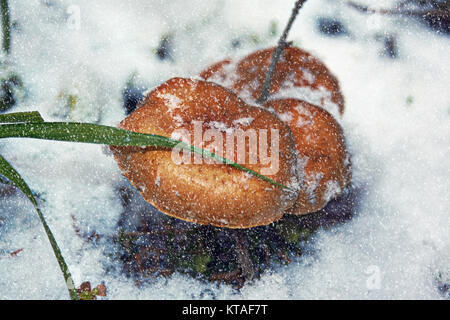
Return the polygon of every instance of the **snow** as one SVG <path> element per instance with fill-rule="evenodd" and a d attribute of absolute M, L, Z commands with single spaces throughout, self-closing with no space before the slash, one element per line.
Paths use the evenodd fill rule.
<path fill-rule="evenodd" d="M 160 98 L 163 98 L 166 102 L 166 104 L 169 110 L 169 113 L 171 113 L 176 109 L 182 108 L 182 102 L 177 96 L 169 94 L 158 94 L 159 99 Z"/>
<path fill-rule="evenodd" d="M 234 126 L 235 125 L 248 126 L 253 122 L 254 118 L 252 117 L 244 117 L 246 118 L 241 118 L 233 121 Z"/>
<path fill-rule="evenodd" d="M 326 185 L 327 187 L 325 192 L 324 197 L 327 201 L 334 198 L 342 192 L 338 182 L 336 181 L 327 181 Z"/>
<path fill-rule="evenodd" d="M 226 285 L 211 284 L 178 274 L 139 286 L 119 272 L 118 262 L 109 257 L 107 236 L 115 233 L 122 206 L 115 190 L 124 179 L 112 157 L 104 153 L 101 146 L 47 141 L 10 139 L 0 141 L 0 153 L 11 162 L 40 197 L 43 210 L 78 286 L 83 281 L 90 281 L 94 286 L 104 281 L 109 299 L 298 299 L 302 298 L 321 299 L 440 299 L 435 279 L 441 274 L 449 279 L 450 257 L 450 90 L 450 38 L 430 31 L 415 21 L 401 18 L 365 15 L 347 7 L 342 1 L 317 0 L 306 2 L 288 38 L 318 57 L 333 71 L 339 80 L 346 100 L 346 109 L 341 121 L 352 157 L 353 184 L 361 189 L 355 217 L 347 223 L 316 233 L 307 253 L 287 266 L 279 266 L 237 291 Z M 157 1 L 81 0 L 76 2 L 63 0 L 11 0 L 11 17 L 18 23 L 13 35 L 11 58 L 27 89 L 26 97 L 13 111 L 39 110 L 46 120 L 62 120 L 61 109 L 73 120 L 115 125 L 126 116 L 121 106 L 121 92 L 130 75 L 137 72 L 150 89 L 172 77 L 194 77 L 207 66 L 229 56 L 242 56 L 258 49 L 275 45 L 277 38 L 269 35 L 270 22 L 276 22 L 280 33 L 289 15 L 293 2 L 255 1 Z M 42 227 L 31 204 L 18 192 L 0 200 L 0 299 L 67 299 L 68 295 L 56 261 Z M 350 34 L 343 37 L 328 37 L 318 33 L 315 23 L 316 16 L 332 16 L 341 20 Z M 164 35 L 173 35 L 173 60 L 160 61 L 153 52 Z M 382 55 L 383 43 L 377 38 L 388 34 L 397 36 L 398 58 L 391 59 Z M 84 234 L 103 234 L 97 242 L 87 243 L 76 232 Z M 77 98 L 74 110 L 66 108 L 69 94 Z M 378 6 L 393 6 L 393 0 L 377 1 Z M 240 39 L 240 46 L 234 49 L 231 43 Z M 23 247 L 15 257 L 8 254 Z"/>
<path fill-rule="evenodd" d="M 291 112 L 287 112 L 283 113 L 279 113 L 277 114 L 280 119 L 285 122 L 288 122 L 292 120 L 292 116 L 293 116 Z M 274 109 L 270 110 L 273 111 L 273 110 Z"/>

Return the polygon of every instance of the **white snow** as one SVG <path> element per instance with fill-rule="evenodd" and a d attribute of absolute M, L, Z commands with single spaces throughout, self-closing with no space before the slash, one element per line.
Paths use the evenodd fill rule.
<path fill-rule="evenodd" d="M 254 118 L 252 117 L 245 117 L 233 121 L 234 126 L 235 125 L 248 126 L 253 122 Z"/>
<path fill-rule="evenodd" d="M 324 195 L 324 199 L 325 199 L 328 201 L 334 198 L 342 192 L 342 191 L 338 182 L 336 181 L 327 181 L 326 184 L 327 187 Z"/>
<path fill-rule="evenodd" d="M 206 124 L 209 126 L 209 127 L 217 130 L 221 132 L 227 132 L 225 133 L 232 134 L 234 130 L 234 128 L 233 127 L 229 127 L 226 123 L 218 121 L 211 121 Z"/>
<path fill-rule="evenodd" d="M 170 94 L 158 94 L 159 99 L 160 98 L 163 98 L 165 101 L 169 111 L 170 114 L 171 112 L 172 114 L 173 110 L 178 109 L 182 107 L 182 102 L 177 96 Z"/>
<path fill-rule="evenodd" d="M 106 254 L 108 246 L 107 235 L 114 234 L 122 206 L 114 188 L 124 179 L 112 157 L 102 152 L 102 146 L 23 139 L 0 140 L 0 153 L 11 162 L 43 200 L 42 207 L 76 282 L 89 281 L 95 286 L 104 281 L 110 299 L 205 299 L 218 298 L 259 299 L 340 298 L 375 299 L 440 299 L 435 280 L 441 272 L 448 278 L 450 263 L 450 46 L 450 37 L 436 34 L 414 21 L 395 17 L 367 16 L 347 7 L 342 1 L 314 0 L 305 4 L 288 38 L 318 57 L 335 73 L 340 82 L 346 101 L 346 110 L 341 121 L 352 156 L 353 184 L 361 189 L 355 216 L 350 222 L 314 234 L 309 252 L 289 265 L 276 267 L 238 292 L 225 285 L 209 284 L 177 273 L 168 279 L 160 278 L 140 287 L 110 267 L 119 264 Z M 51 0 L 10 0 L 12 21 L 17 21 L 17 28 L 13 31 L 12 60 L 27 89 L 27 97 L 13 111 L 39 110 L 46 120 L 62 121 L 59 110 L 69 94 L 79 97 L 74 110 L 67 109 L 73 120 L 115 125 L 125 116 L 121 106 L 121 92 L 130 75 L 137 72 L 150 88 L 172 77 L 194 77 L 207 66 L 229 56 L 241 56 L 258 49 L 275 45 L 278 37 L 268 36 L 270 22 L 278 22 L 278 32 L 283 29 L 294 1 L 193 1 Z M 0 198 L 0 299 L 68 299 L 65 284 L 42 227 L 31 205 L 18 191 L 14 196 Z M 317 33 L 315 19 L 318 15 L 333 16 L 344 22 L 351 35 L 338 38 L 327 37 Z M 174 61 L 159 61 L 154 52 L 162 36 L 173 34 Z M 383 43 L 376 38 L 387 33 L 396 35 L 400 55 L 394 60 L 380 55 Z M 104 234 L 96 244 L 86 243 L 76 232 L 77 228 L 82 234 Z M 73 8 L 68 11 L 70 5 L 79 8 L 79 23 L 74 23 Z M 231 42 L 242 38 L 240 47 L 232 49 Z M 393 0 L 377 2 L 379 6 L 392 6 Z M 8 254 L 23 248 L 15 257 Z"/>

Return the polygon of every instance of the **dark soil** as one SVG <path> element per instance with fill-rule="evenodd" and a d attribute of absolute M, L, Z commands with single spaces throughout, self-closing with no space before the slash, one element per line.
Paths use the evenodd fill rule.
<path fill-rule="evenodd" d="M 301 255 L 310 236 L 319 228 L 327 228 L 346 221 L 352 217 L 356 203 L 357 190 L 351 187 L 337 199 L 332 201 L 322 210 L 316 213 L 304 216 L 285 215 L 284 218 L 270 225 L 245 229 L 230 229 L 198 225 L 167 216 L 143 200 L 137 191 L 129 185 L 124 185 L 118 189 L 124 208 L 119 224 L 118 233 L 114 240 L 118 247 L 118 257 L 123 266 L 123 271 L 127 276 L 142 280 L 159 276 L 169 276 L 176 271 L 209 281 L 218 281 L 227 283 L 236 288 L 241 288 L 246 281 L 259 277 L 265 270 L 277 264 L 288 264 L 293 259 Z"/>

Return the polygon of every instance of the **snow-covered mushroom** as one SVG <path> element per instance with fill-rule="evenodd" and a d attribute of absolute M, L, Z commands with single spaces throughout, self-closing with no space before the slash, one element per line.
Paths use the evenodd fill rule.
<path fill-rule="evenodd" d="M 175 162 L 173 150 L 157 148 L 111 147 L 116 160 L 124 174 L 140 192 L 145 200 L 164 213 L 191 222 L 231 228 L 245 228 L 269 224 L 281 218 L 285 211 L 292 207 L 297 199 L 298 193 L 287 190 L 231 167 L 220 163 L 205 163 L 206 159 L 195 159 L 190 152 L 180 164 L 179 157 Z M 266 162 L 258 151 L 255 161 L 250 161 L 251 150 L 256 141 L 244 140 L 246 160 L 242 165 L 293 189 L 297 184 L 297 175 L 298 161 L 294 139 L 288 126 L 284 123 L 272 112 L 246 104 L 233 93 L 219 85 L 210 82 L 179 78 L 173 78 L 151 91 L 146 97 L 139 108 L 121 122 L 119 127 L 137 132 L 154 134 L 182 139 L 194 145 L 218 153 L 216 148 L 210 149 L 211 137 L 206 138 L 207 133 L 221 133 L 224 140 L 222 154 L 228 159 L 239 163 L 240 150 L 237 142 L 232 146 L 224 142 L 242 132 L 255 134 L 259 142 L 268 134 L 268 145 L 272 146 L 272 135 L 278 145 L 278 150 L 267 148 L 267 156 L 278 160 L 272 173 L 270 167 L 274 164 Z M 221 140 L 215 135 L 214 142 Z"/>
<path fill-rule="evenodd" d="M 289 125 L 295 140 L 301 168 L 300 173 L 301 188 L 295 206 L 288 212 L 294 214 L 303 214 L 315 212 L 323 208 L 332 199 L 337 197 L 350 184 L 351 172 L 350 158 L 346 148 L 343 132 L 340 126 L 331 114 L 322 108 L 297 99 L 279 99 L 267 101 L 264 107 L 277 113 L 282 120 Z"/>
<path fill-rule="evenodd" d="M 277 63 L 271 82 L 270 95 L 276 98 L 288 97 L 301 99 L 325 108 L 329 111 L 338 111 L 341 115 L 344 110 L 344 99 L 337 79 L 321 61 L 309 53 L 297 47 L 288 47 L 283 50 L 281 58 Z M 260 97 L 274 48 L 270 48 L 255 52 L 237 61 L 230 59 L 223 60 L 209 67 L 200 74 L 203 79 L 220 84 L 232 90 L 240 97 L 249 103 L 253 103 Z"/>
<path fill-rule="evenodd" d="M 299 176 L 301 187 L 297 201 L 294 207 L 288 211 L 293 214 L 303 214 L 315 212 L 325 207 L 329 200 L 337 197 L 350 183 L 351 173 L 350 158 L 347 151 L 342 130 L 332 115 L 324 109 L 330 109 L 330 104 L 334 104 L 341 115 L 344 110 L 344 99 L 341 93 L 337 79 L 322 62 L 305 51 L 295 47 L 284 48 L 281 58 L 277 63 L 272 77 L 269 100 L 262 107 L 276 113 L 290 128 L 293 133 L 297 148 L 300 163 Z M 219 83 L 230 89 L 243 99 L 255 103 L 260 96 L 274 48 L 256 51 L 236 62 L 230 59 L 224 60 L 212 65 L 200 74 L 202 78 Z M 309 103 L 303 100 L 314 101 L 318 106 Z"/>

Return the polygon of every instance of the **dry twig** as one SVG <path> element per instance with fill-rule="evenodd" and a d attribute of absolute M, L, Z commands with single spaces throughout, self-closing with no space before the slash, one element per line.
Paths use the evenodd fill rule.
<path fill-rule="evenodd" d="M 307 0 L 297 0 L 291 15 L 285 28 L 278 42 L 278 44 L 272 55 L 271 61 L 260 96 L 257 101 L 259 103 L 263 103 L 267 100 L 269 96 L 272 78 L 273 74 L 275 70 L 276 64 L 280 58 L 283 50 L 290 45 L 289 42 L 286 42 L 286 39 L 296 17 L 299 11 L 303 5 Z"/>

